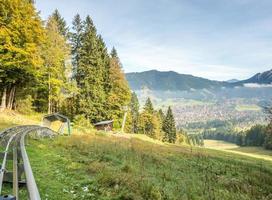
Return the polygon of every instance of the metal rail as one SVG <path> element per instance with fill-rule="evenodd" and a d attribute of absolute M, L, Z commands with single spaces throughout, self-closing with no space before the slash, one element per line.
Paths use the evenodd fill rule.
<path fill-rule="evenodd" d="M 8 143 L 5 149 L 3 161 L 1 166 L 0 177 L 0 195 L 2 191 L 2 185 L 5 171 L 6 167 L 7 157 L 10 144 L 15 136 L 18 134 L 16 133 L 14 134 L 9 138 Z"/>
<path fill-rule="evenodd" d="M 13 193 L 17 200 L 19 199 L 19 191 L 18 176 L 18 154 L 17 147 L 14 147 L 13 150 Z"/>
<path fill-rule="evenodd" d="M 6 129 L 0 132 L 0 140 L 5 146 L 5 150 L 1 153 L 2 158 L 2 162 L 0 170 L 0 200 L 19 200 L 19 183 L 22 182 L 21 177 L 22 173 L 26 174 L 25 175 L 28 194 L 30 200 L 41 200 L 40 196 L 36 182 L 34 177 L 26 150 L 25 145 L 25 136 L 30 133 L 37 132 L 40 137 L 45 137 L 52 136 L 52 130 L 48 128 L 35 125 L 30 125 L 26 126 L 17 126 Z M 13 196 L 9 195 L 2 196 L 2 190 L 4 181 L 12 182 Z M 12 160 L 13 164 L 12 166 L 13 168 L 12 172 L 9 172 L 6 168 L 7 164 L 7 160 Z"/>
<path fill-rule="evenodd" d="M 40 196 L 37 185 L 35 181 L 35 180 L 30 164 L 29 159 L 26 152 L 25 145 L 25 135 L 31 131 L 27 131 L 29 132 L 24 132 L 22 136 L 21 135 L 20 144 L 22 158 L 24 165 L 24 170 L 26 178 L 27 188 L 28 188 L 29 196 L 30 200 L 39 200 L 41 199 Z"/>

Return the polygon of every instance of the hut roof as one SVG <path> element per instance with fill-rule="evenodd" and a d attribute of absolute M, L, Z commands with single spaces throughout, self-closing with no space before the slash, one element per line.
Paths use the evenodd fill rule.
<path fill-rule="evenodd" d="M 69 118 L 61 114 L 57 113 L 52 113 L 54 114 L 49 114 L 44 116 L 43 119 L 46 119 L 52 122 L 55 121 L 68 122 L 69 120 Z"/>
<path fill-rule="evenodd" d="M 112 123 L 113 123 L 113 120 L 105 120 L 107 121 L 102 121 L 94 124 L 94 126 L 105 125 Z"/>

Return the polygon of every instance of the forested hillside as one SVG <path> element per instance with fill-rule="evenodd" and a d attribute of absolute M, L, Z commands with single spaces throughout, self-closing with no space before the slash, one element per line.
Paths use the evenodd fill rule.
<path fill-rule="evenodd" d="M 77 13 L 72 23 L 73 25 L 70 30 L 58 10 L 54 11 L 45 22 L 41 20 L 39 14 L 31 1 L 25 0 L 2 0 L 0 10 L 0 21 L 1 25 L 0 34 L 0 39 L 1 43 L 0 48 L 0 77 L 1 111 L 6 109 L 27 112 L 34 110 L 40 112 L 60 112 L 67 115 L 72 119 L 78 115 L 82 115 L 91 122 L 114 118 L 116 121 L 116 126 L 120 126 L 120 121 L 122 117 L 123 113 L 122 107 L 126 105 L 130 102 L 130 89 L 123 73 L 122 66 L 115 48 L 109 53 L 101 35 L 97 31 L 95 26 L 90 16 L 83 19 Z"/>
<path fill-rule="evenodd" d="M 139 90 L 143 88 L 144 87 L 146 87 L 152 90 L 159 90 L 163 91 L 167 90 L 174 91 L 178 91 L 196 89 L 214 89 L 219 88 L 225 86 L 230 86 L 232 85 L 226 82 L 214 81 L 213 81 L 206 79 L 185 74 L 179 74 L 175 72 L 171 71 L 166 72 L 162 72 L 155 70 L 151 70 L 149 71 L 141 72 L 127 73 L 126 76 L 132 89 L 135 90 Z"/>
<path fill-rule="evenodd" d="M 126 76 L 130 85 L 133 90 L 140 90 L 145 87 L 151 90 L 166 91 L 182 91 L 186 90 L 188 91 L 192 90 L 207 89 L 219 89 L 223 87 L 232 88 L 236 86 L 240 86 L 241 88 L 245 84 L 251 83 L 260 84 L 272 84 L 272 70 L 256 74 L 250 78 L 245 80 L 241 80 L 241 81 L 234 79 L 227 81 L 215 81 L 207 79 L 186 74 L 180 74 L 176 72 L 172 71 L 165 71 L 149 70 L 151 71 L 137 72 L 127 73 Z"/>

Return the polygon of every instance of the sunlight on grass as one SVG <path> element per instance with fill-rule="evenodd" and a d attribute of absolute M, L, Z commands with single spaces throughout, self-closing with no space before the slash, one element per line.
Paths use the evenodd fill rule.
<path fill-rule="evenodd" d="M 235 144 L 226 142 L 225 141 L 217 140 L 204 140 L 204 147 L 208 148 L 217 149 L 221 150 L 228 149 L 238 148 L 239 146 Z"/>
<path fill-rule="evenodd" d="M 257 105 L 251 104 L 240 104 L 242 105 L 238 105 L 234 108 L 238 111 L 260 111 L 261 109 L 262 108 Z"/>
<path fill-rule="evenodd" d="M 232 143 L 224 142 L 226 141 L 214 140 L 204 140 L 204 147 L 223 151 L 230 152 L 246 156 L 268 160 L 272 161 L 272 151 L 268 150 L 263 149 L 265 148 L 259 147 L 240 147 L 237 145 Z"/>
<path fill-rule="evenodd" d="M 26 125 L 41 124 L 41 122 L 43 114 L 34 113 L 30 115 L 26 116 L 13 111 L 3 111 L 5 112 L 0 112 L 0 130 L 11 126 L 18 125 Z"/>

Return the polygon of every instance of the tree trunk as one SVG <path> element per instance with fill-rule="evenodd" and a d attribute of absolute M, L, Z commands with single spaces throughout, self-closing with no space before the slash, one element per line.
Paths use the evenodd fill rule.
<path fill-rule="evenodd" d="M 0 111 L 1 112 L 6 109 L 6 100 L 7 86 L 6 88 L 5 86 L 3 91 L 1 104 Z"/>
<path fill-rule="evenodd" d="M 51 101 L 51 90 L 50 77 L 50 73 L 49 71 L 48 80 L 48 114 L 51 114 L 52 111 L 51 106 L 52 108 Z"/>
<path fill-rule="evenodd" d="M 48 114 L 51 114 L 51 101 L 49 97 L 48 104 Z"/>
<path fill-rule="evenodd" d="M 8 102 L 7 109 L 11 110 L 13 108 L 13 104 L 15 95 L 15 87 L 14 85 L 11 89 Z"/>

